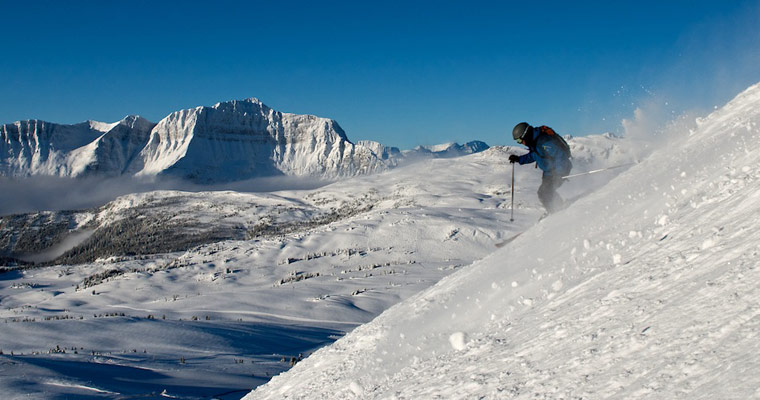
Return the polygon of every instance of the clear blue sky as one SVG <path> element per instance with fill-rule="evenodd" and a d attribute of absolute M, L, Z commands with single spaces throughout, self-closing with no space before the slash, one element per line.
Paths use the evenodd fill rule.
<path fill-rule="evenodd" d="M 255 96 L 276 110 L 336 118 L 352 140 L 370 139 L 401 147 L 478 139 L 494 144 L 511 144 L 511 126 L 521 121 L 552 125 L 560 133 L 585 134 L 620 130 L 620 119 L 630 116 L 637 105 L 654 98 L 676 111 L 720 105 L 760 78 L 760 0 L 748 1 L 436 1 L 202 1 L 32 1 L 0 0 L 0 124 L 32 118 L 71 124 L 89 119 L 111 122 L 136 113 L 156 122 L 174 110 Z"/>

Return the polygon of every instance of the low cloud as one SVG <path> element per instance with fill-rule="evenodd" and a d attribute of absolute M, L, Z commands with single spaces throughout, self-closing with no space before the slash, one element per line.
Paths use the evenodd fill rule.
<path fill-rule="evenodd" d="M 174 178 L 147 178 L 127 177 L 105 178 L 100 177 L 82 178 L 67 178 L 47 176 L 37 176 L 22 178 L 10 178 L 0 177 L 0 215 L 7 215 L 43 211 L 77 210 L 101 206 L 123 195 L 160 190 L 175 190 L 193 192 L 231 190 L 242 192 L 267 192 L 283 190 L 296 190 L 313 189 L 330 183 L 313 178 L 285 177 L 258 178 L 243 181 L 204 185 Z"/>

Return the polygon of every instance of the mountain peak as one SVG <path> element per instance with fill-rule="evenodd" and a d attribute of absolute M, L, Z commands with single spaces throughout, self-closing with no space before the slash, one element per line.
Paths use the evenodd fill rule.
<path fill-rule="evenodd" d="M 89 120 L 82 123 L 87 125 L 91 129 L 100 132 L 105 133 L 109 131 L 114 127 L 119 124 L 119 122 L 113 123 L 109 123 L 92 120 Z"/>
<path fill-rule="evenodd" d="M 409 154 L 415 153 L 420 154 L 428 154 L 437 157 L 443 158 L 450 157 L 454 157 L 481 152 L 488 149 L 489 145 L 484 142 L 475 140 L 462 145 L 456 142 L 445 143 L 431 146 L 417 146 L 412 150 L 406 152 Z"/>
<path fill-rule="evenodd" d="M 149 129 L 156 125 L 156 124 L 138 115 L 128 115 L 118 122 L 118 124 L 126 126 L 130 128 L 141 128 L 145 129 L 145 128 Z"/>
<path fill-rule="evenodd" d="M 262 104 L 263 106 L 263 102 L 257 98 L 255 97 L 252 97 L 241 100 L 241 101 L 253 103 Z"/>
<path fill-rule="evenodd" d="M 247 99 L 236 100 L 232 100 L 215 103 L 211 108 L 218 109 L 229 107 L 237 108 L 239 106 L 244 107 L 248 107 L 252 106 L 256 107 L 260 109 L 271 109 L 266 105 L 262 101 L 255 97 L 245 98 Z"/>

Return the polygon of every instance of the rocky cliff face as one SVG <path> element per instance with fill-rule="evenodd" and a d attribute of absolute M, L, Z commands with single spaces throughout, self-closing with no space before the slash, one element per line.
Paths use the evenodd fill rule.
<path fill-rule="evenodd" d="M 99 125 L 86 122 L 74 125 L 63 125 L 34 120 L 16 122 L 0 126 L 0 174 L 8 176 L 48 175 L 71 176 L 75 167 L 73 161 L 69 157 L 70 153 L 90 143 L 104 133 L 98 129 Z"/>
<path fill-rule="evenodd" d="M 71 125 L 58 124 L 35 120 L 18 122 L 0 126 L 0 175 L 13 177 L 39 175 L 73 177 L 96 174 L 110 176 L 120 175 L 126 172 L 145 143 L 154 124 L 138 116 L 129 116 L 117 123 L 109 124 L 92 121 Z"/>
<path fill-rule="evenodd" d="M 200 107 L 173 113 L 158 123 L 151 133 L 149 141 L 140 155 L 144 165 L 137 175 L 170 174 L 202 181 L 234 180 L 260 176 L 286 175 L 309 176 L 329 178 L 372 172 L 386 168 L 386 164 L 368 149 L 350 142 L 338 124 L 332 120 L 313 116 L 282 113 L 270 108 L 254 98 L 245 100 L 220 103 L 210 107 Z"/>

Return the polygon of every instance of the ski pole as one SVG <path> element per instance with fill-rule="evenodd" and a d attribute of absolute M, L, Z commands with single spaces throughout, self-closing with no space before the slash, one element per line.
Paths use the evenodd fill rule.
<path fill-rule="evenodd" d="M 580 176 L 592 174 L 609 170 L 613 169 L 620 168 L 636 164 L 636 162 L 631 162 L 633 163 L 628 163 L 616 166 L 598 169 L 581 173 L 573 174 L 561 177 L 563 178 L 561 179 L 566 179 Z"/>
<path fill-rule="evenodd" d="M 514 222 L 514 192 L 515 172 L 515 163 L 512 163 L 512 172 L 511 193 L 511 211 L 510 222 Z"/>

